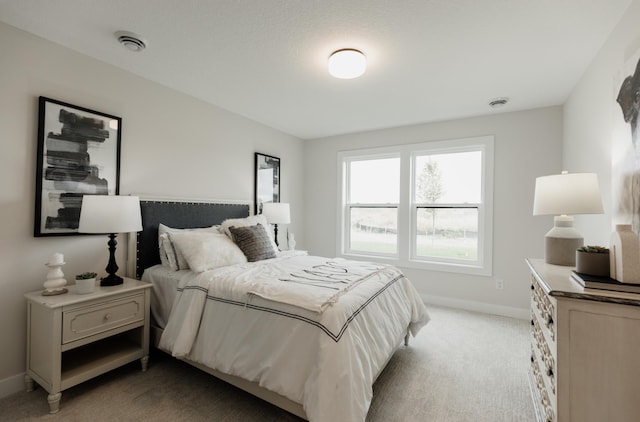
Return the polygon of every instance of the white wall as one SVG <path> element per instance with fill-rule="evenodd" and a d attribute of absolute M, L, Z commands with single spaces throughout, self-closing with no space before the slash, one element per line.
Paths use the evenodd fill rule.
<path fill-rule="evenodd" d="M 551 217 L 532 217 L 532 211 L 535 177 L 560 172 L 562 142 L 562 111 L 560 106 L 431 124 L 418 125 L 314 140 L 306 143 L 306 184 L 307 246 L 312 254 L 331 256 L 336 255 L 336 207 L 338 197 L 336 176 L 337 151 L 489 135 L 495 136 L 494 193 L 494 221 L 493 278 L 402 268 L 427 301 L 451 304 L 457 306 L 516 315 L 526 315 L 529 304 L 529 279 L 524 258 L 543 256 L 543 237 L 553 224 Z M 504 279 L 504 290 L 495 289 L 495 278 Z"/>
<path fill-rule="evenodd" d="M 41 289 L 45 278 L 47 257 L 54 252 L 64 252 L 67 263 L 63 269 L 68 280 L 81 271 L 94 270 L 102 274 L 107 260 L 107 236 L 86 236 L 33 238 L 35 173 L 38 111 L 38 96 L 44 96 L 122 117 L 123 121 L 120 190 L 122 194 L 141 193 L 181 197 L 253 201 L 254 151 L 262 152 L 280 157 L 282 166 L 282 199 L 292 204 L 292 230 L 296 232 L 299 246 L 304 248 L 303 217 L 303 141 L 123 71 L 11 27 L 0 23 L 0 123 L 2 150 L 0 157 L 0 233 L 0 266 L 2 270 L 0 304 L 0 397 L 22 387 L 22 375 L 25 369 L 26 292 Z M 118 247 L 118 264 L 124 270 L 126 242 L 121 238 Z"/>
<path fill-rule="evenodd" d="M 585 72 L 564 107 L 564 151 L 563 156 L 565 169 L 572 172 L 597 172 L 599 179 L 606 214 L 598 216 L 577 216 L 575 225 L 585 238 L 585 242 L 608 246 L 614 222 L 620 218 L 616 213 L 617 206 L 614 202 L 613 186 L 617 186 L 618 181 L 613 178 L 615 171 L 612 157 L 613 143 L 619 142 L 620 131 L 627 135 L 629 127 L 624 121 L 616 100 L 622 79 L 628 75 L 625 65 L 632 59 L 635 66 L 640 48 L 640 1 L 635 0 Z"/>

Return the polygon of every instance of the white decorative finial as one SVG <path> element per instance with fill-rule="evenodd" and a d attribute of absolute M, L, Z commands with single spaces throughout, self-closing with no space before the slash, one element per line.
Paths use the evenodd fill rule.
<path fill-rule="evenodd" d="M 45 289 L 42 294 L 46 296 L 56 295 L 66 293 L 68 290 L 64 287 L 67 283 L 61 268 L 65 263 L 63 254 L 59 253 L 55 253 L 49 256 L 49 261 L 45 264 L 49 269 L 43 286 Z"/>

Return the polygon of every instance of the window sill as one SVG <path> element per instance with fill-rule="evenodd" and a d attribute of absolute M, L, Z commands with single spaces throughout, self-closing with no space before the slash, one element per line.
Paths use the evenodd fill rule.
<path fill-rule="evenodd" d="M 483 276 L 492 276 L 492 269 L 479 266 L 467 265 L 451 263 L 432 262 L 428 262 L 412 260 L 406 260 L 390 257 L 384 257 L 371 255 L 357 254 L 350 253 L 348 254 L 341 254 L 340 257 L 347 259 L 365 260 L 389 265 L 393 265 L 402 268 L 408 268 L 422 270 L 445 272 Z"/>

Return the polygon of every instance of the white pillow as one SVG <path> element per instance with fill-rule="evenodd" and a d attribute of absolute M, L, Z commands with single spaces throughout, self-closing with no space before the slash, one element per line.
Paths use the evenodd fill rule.
<path fill-rule="evenodd" d="M 186 260 L 192 271 L 196 272 L 200 272 L 224 266 L 247 262 L 247 260 L 241 249 L 228 237 L 222 233 L 216 233 L 197 231 L 186 231 L 169 234 L 173 244 L 176 248 Z"/>
<path fill-rule="evenodd" d="M 171 266 L 168 259 L 164 246 L 164 241 L 167 237 L 166 233 L 163 234 L 158 236 L 158 250 L 160 258 L 161 264 L 164 266 L 169 267 Z"/>
<path fill-rule="evenodd" d="M 265 229 L 269 237 L 271 245 L 276 255 L 279 251 L 278 246 L 275 244 L 273 231 L 267 221 L 264 215 L 259 214 L 257 215 L 251 216 L 244 218 L 232 219 L 228 219 L 224 221 L 221 225 L 221 230 L 231 239 L 233 239 L 233 236 L 229 230 L 229 227 L 248 227 L 253 226 L 257 224 L 261 224 Z"/>
<path fill-rule="evenodd" d="M 177 258 L 177 254 L 175 248 L 171 242 L 168 233 L 164 233 L 159 236 L 160 251 L 161 257 L 161 263 L 163 254 L 167 263 L 166 265 L 174 271 L 178 271 L 180 269 L 178 265 Z"/>
<path fill-rule="evenodd" d="M 178 229 L 169 227 L 163 224 L 159 224 L 158 229 L 160 248 L 163 248 L 167 258 L 170 267 L 175 271 L 189 269 L 188 263 L 184 256 L 172 245 L 171 238 L 172 234 L 184 232 L 199 232 L 220 233 L 220 226 L 216 225 L 204 228 L 184 229 Z M 162 237 L 166 234 L 166 238 Z"/>

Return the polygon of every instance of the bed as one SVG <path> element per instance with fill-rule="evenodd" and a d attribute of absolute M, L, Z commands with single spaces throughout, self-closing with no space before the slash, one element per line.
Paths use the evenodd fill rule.
<path fill-rule="evenodd" d="M 429 321 L 428 313 L 415 289 L 397 268 L 378 264 L 312 256 L 300 251 L 288 251 L 254 262 L 240 262 L 211 268 L 198 266 L 193 254 L 187 256 L 196 264 L 190 269 L 170 268 L 159 259 L 158 228 L 161 224 L 176 229 L 204 228 L 241 219 L 251 220 L 249 204 L 143 200 L 141 204 L 143 229 L 137 236 L 135 249 L 136 276 L 152 283 L 152 313 L 154 321 L 154 343 L 162 350 L 302 418 L 315 422 L 343 420 L 364 421 L 373 395 L 373 383 L 398 347 Z M 179 245 L 185 246 L 184 239 L 193 239 L 195 234 L 178 233 L 170 236 Z M 213 236 L 201 233 L 203 240 Z M 240 238 L 234 229 L 234 240 Z"/>

